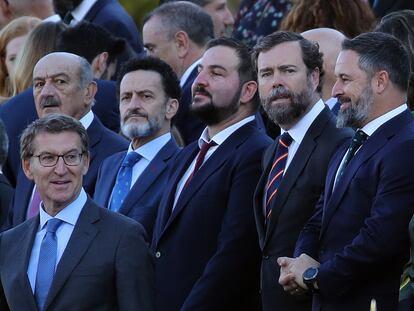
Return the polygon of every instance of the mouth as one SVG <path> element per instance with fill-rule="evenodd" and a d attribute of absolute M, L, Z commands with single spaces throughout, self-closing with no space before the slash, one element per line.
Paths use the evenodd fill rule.
<path fill-rule="evenodd" d="M 44 99 L 43 99 L 40 104 L 41 108 L 45 109 L 50 108 L 58 108 L 60 106 L 60 102 L 54 98 L 53 97 L 49 97 Z"/>
<path fill-rule="evenodd" d="M 269 103 L 274 104 L 283 104 L 290 103 L 291 99 L 290 96 L 276 96 L 278 97 L 274 97 L 270 98 Z"/>
<path fill-rule="evenodd" d="M 147 119 L 147 116 L 140 114 L 131 114 L 127 116 L 124 119 L 124 123 L 125 123 L 132 119 L 137 119 L 142 118 Z"/>

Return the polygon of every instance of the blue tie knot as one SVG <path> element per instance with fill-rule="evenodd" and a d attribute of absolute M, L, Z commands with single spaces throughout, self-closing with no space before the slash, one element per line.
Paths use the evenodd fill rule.
<path fill-rule="evenodd" d="M 122 167 L 133 167 L 137 161 L 141 158 L 141 155 L 134 151 L 130 152 L 129 152 L 124 159 L 123 164 L 122 162 Z"/>
<path fill-rule="evenodd" d="M 46 231 L 51 233 L 55 233 L 57 229 L 60 225 L 62 222 L 62 220 L 56 218 L 52 218 L 48 220 L 47 225 Z"/>

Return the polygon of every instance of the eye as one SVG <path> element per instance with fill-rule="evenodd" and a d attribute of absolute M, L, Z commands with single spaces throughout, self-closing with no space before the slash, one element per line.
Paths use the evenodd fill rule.
<path fill-rule="evenodd" d="M 35 90 L 36 89 L 40 88 L 44 86 L 44 82 L 42 81 L 36 81 L 33 86 L 34 86 Z"/>
<path fill-rule="evenodd" d="M 272 73 L 269 71 L 264 71 L 266 72 L 261 72 L 260 75 L 261 78 L 263 78 L 271 76 Z"/>
<path fill-rule="evenodd" d="M 67 82 L 63 79 L 56 79 L 55 82 L 57 85 L 62 85 L 66 83 Z"/>
<path fill-rule="evenodd" d="M 39 156 L 39 158 L 42 163 L 46 163 L 46 164 L 50 163 L 54 163 L 55 161 L 56 156 L 51 154 L 43 154 Z"/>

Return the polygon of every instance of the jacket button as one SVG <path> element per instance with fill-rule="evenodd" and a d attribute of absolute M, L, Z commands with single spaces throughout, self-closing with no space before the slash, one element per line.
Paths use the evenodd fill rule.
<path fill-rule="evenodd" d="M 161 256 L 161 252 L 159 251 L 158 250 L 155 254 L 156 259 L 157 258 L 160 258 Z"/>

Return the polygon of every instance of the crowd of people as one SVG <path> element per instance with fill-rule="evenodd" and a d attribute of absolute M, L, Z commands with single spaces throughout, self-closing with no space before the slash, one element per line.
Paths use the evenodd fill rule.
<path fill-rule="evenodd" d="M 163 1 L 144 17 L 141 30 L 117 0 L 2 0 L 0 8 L 0 310 L 148 310 L 167 311 L 202 310 L 291 311 L 344 310 L 414 311 L 414 167 L 408 165 L 414 156 L 414 38 L 414 9 L 412 1 L 367 0 L 273 0 L 241 1 L 238 15 L 231 13 L 226 0 Z"/>

